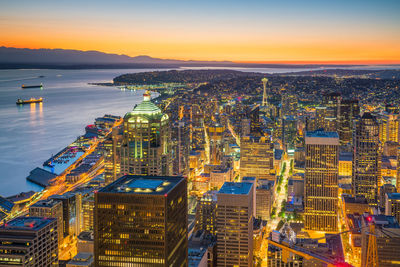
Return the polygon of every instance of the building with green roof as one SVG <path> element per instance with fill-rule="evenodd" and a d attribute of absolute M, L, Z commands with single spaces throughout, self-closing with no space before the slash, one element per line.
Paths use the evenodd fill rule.
<path fill-rule="evenodd" d="M 111 155 L 109 165 L 118 165 L 119 169 L 112 180 L 126 174 L 137 175 L 172 175 L 172 153 L 170 142 L 170 135 L 169 118 L 167 114 L 163 114 L 161 110 L 151 100 L 150 93 L 145 92 L 143 101 L 139 104 L 135 106 L 133 110 L 127 113 L 124 117 L 123 128 L 117 137 L 114 133 L 112 138 L 122 140 L 119 142 L 111 142 L 113 147 L 107 152 Z"/>

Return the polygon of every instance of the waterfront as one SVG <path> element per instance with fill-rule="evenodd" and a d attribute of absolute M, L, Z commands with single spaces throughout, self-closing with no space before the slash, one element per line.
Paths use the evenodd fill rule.
<path fill-rule="evenodd" d="M 34 190 L 40 190 L 41 188 L 25 180 L 31 170 L 42 165 L 51 155 L 56 153 L 75 140 L 77 136 L 83 134 L 85 126 L 93 123 L 95 118 L 108 114 L 118 115 L 122 116 L 142 100 L 142 91 L 122 91 L 112 87 L 87 85 L 91 82 L 107 82 L 121 74 L 131 72 L 148 71 L 143 69 L 127 70 L 0 70 L 0 196 L 9 196 L 23 191 Z M 15 105 L 17 98 L 28 99 L 32 97 L 44 97 L 43 104 Z M 44 89 L 21 89 L 22 84 L 31 85 L 40 83 L 44 84 Z M 46 77 L 37 78 L 42 75 Z"/>
<path fill-rule="evenodd" d="M 77 136 L 83 134 L 85 126 L 93 123 L 94 119 L 105 114 L 123 115 L 141 101 L 143 92 L 139 91 L 134 92 L 129 90 L 123 91 L 113 87 L 91 85 L 87 83 L 100 82 L 109 82 L 115 77 L 121 74 L 145 71 L 150 71 L 145 69 L 123 69 L 119 70 L 0 70 L 0 184 L 0 196 L 9 196 L 24 191 L 42 189 L 24 180 L 31 170 L 42 165 L 51 155 L 56 153 L 75 140 Z M 18 98 L 27 99 L 33 97 L 43 97 L 45 101 L 41 104 L 33 104 L 17 106 L 15 102 Z M 21 84 L 32 85 L 41 83 L 44 85 L 44 89 L 21 89 Z M 253 71 L 273 73 L 282 72 L 282 69 L 246 69 Z M 300 71 L 305 69 L 288 69 L 284 71 Z M 241 67 L 241 71 L 247 70 Z"/>

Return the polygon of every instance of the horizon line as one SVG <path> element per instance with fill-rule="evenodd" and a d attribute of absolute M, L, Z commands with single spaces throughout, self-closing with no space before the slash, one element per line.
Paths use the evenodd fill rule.
<path fill-rule="evenodd" d="M 51 50 L 67 50 L 85 52 L 97 52 L 106 54 L 110 55 L 125 56 L 132 58 L 143 56 L 147 56 L 151 58 L 165 60 L 175 60 L 187 62 L 194 61 L 205 61 L 212 62 L 242 64 L 255 64 L 259 65 L 266 64 L 272 64 L 293 65 L 298 64 L 307 65 L 311 64 L 332 65 L 394 65 L 400 65 L 400 59 L 391 60 L 377 59 L 372 59 L 346 60 L 340 59 L 342 60 L 231 60 L 227 59 L 223 60 L 207 59 L 188 59 L 169 57 L 155 57 L 151 55 L 147 54 L 130 55 L 122 53 L 111 52 L 107 52 L 99 50 L 92 49 L 88 50 L 83 50 L 71 48 L 40 48 L 18 47 L 12 46 L 0 45 L 0 47 L 6 48 L 23 49 L 38 50 L 42 49 Z"/>

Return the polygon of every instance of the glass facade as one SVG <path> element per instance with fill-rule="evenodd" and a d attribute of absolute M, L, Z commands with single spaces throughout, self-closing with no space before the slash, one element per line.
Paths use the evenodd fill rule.
<path fill-rule="evenodd" d="M 104 189 L 95 194 L 95 260 L 96 266 L 187 266 L 187 255 L 188 251 L 187 238 L 187 188 L 185 179 L 175 178 L 175 185 L 168 191 L 160 185 L 152 186 L 148 183 L 135 183 L 139 186 L 126 187 L 124 191 L 120 191 L 117 184 L 115 190 Z M 121 181 L 125 181 L 137 176 L 123 176 L 111 185 Z M 164 181 L 163 177 L 157 178 Z"/>

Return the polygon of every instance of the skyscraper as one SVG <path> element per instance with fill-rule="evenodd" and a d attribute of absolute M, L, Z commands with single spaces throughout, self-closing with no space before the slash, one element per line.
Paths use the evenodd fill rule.
<path fill-rule="evenodd" d="M 257 179 L 267 179 L 274 180 L 275 178 L 273 163 L 274 158 L 273 145 L 270 140 L 270 139 L 264 136 L 260 137 L 252 136 L 241 137 L 240 148 L 240 177 L 254 177 Z"/>
<path fill-rule="evenodd" d="M 113 128 L 111 134 L 102 144 L 103 151 L 104 155 L 104 173 L 105 183 L 108 184 L 116 180 L 121 174 L 121 158 L 122 154 L 121 152 L 123 136 L 123 128 L 121 126 L 117 128 Z"/>
<path fill-rule="evenodd" d="M 297 114 L 297 109 L 298 101 L 296 95 L 287 93 L 283 93 L 282 96 L 281 102 L 282 108 L 282 116 L 296 116 Z"/>
<path fill-rule="evenodd" d="M 379 127 L 375 117 L 368 113 L 364 113 L 360 120 L 357 123 L 354 131 L 353 140 L 353 161 L 352 184 L 353 195 L 357 195 L 360 194 L 365 196 L 367 200 L 370 204 L 376 204 L 377 202 L 379 171 L 380 152 L 379 145 Z"/>
<path fill-rule="evenodd" d="M 359 116 L 360 110 L 358 102 L 358 100 L 342 100 L 340 103 L 339 128 L 338 130 L 340 142 L 342 144 L 352 143 L 352 134 L 354 121 L 357 116 Z"/>
<path fill-rule="evenodd" d="M 178 177 L 156 176 L 138 176 L 126 175 L 98 191 L 95 195 L 95 218 L 94 222 L 95 252 L 95 266 L 124 266 L 128 264 L 132 266 L 187 266 L 188 249 L 187 214 L 187 184 L 185 179 Z"/>
<path fill-rule="evenodd" d="M 254 192 L 253 188 L 254 184 L 244 182 L 240 183 L 226 182 L 219 191 L 217 195 L 217 266 L 253 266 L 253 196 Z"/>
<path fill-rule="evenodd" d="M 34 267 L 39 266 L 43 267 L 58 266 L 58 238 L 57 219 L 53 218 L 31 217 L 18 217 L 0 226 L 0 266 L 15 266 Z"/>
<path fill-rule="evenodd" d="M 50 199 L 46 200 L 41 200 L 29 207 L 29 216 L 34 217 L 38 217 L 53 218 L 57 219 L 58 239 L 59 244 L 61 244 L 63 240 L 63 206 L 61 201 L 53 200 L 54 199 Z"/>
<path fill-rule="evenodd" d="M 144 175 L 172 175 L 172 158 L 170 140 L 169 118 L 167 114 L 163 114 L 159 108 L 151 102 L 150 93 L 146 92 L 142 103 L 138 104 L 132 111 L 127 113 L 124 117 L 123 147 L 122 150 L 124 150 L 121 161 L 121 170 L 123 174 Z"/>
<path fill-rule="evenodd" d="M 305 229 L 332 232 L 337 231 L 338 191 L 338 154 L 339 138 L 337 132 L 314 131 L 316 132 L 307 132 L 305 138 L 306 150 L 305 185 Z"/>
<path fill-rule="evenodd" d="M 124 116 L 123 126 L 119 129 L 114 129 L 112 135 L 111 139 L 107 140 L 104 146 L 105 150 L 105 175 L 106 183 L 110 183 L 122 175 L 126 174 L 139 175 L 172 175 L 172 152 L 170 136 L 169 119 L 168 114 L 163 114 L 159 108 L 151 102 L 150 93 L 146 92 L 144 95 L 144 100 Z"/>
<path fill-rule="evenodd" d="M 215 235 L 217 230 L 216 227 L 216 220 L 217 198 L 217 191 L 208 191 L 202 196 L 198 203 L 196 215 L 196 224 L 198 230 L 203 230 L 214 235 Z"/>
<path fill-rule="evenodd" d="M 172 128 L 173 130 L 172 138 L 173 142 L 173 171 L 174 175 L 180 175 L 187 176 L 189 171 L 189 162 L 190 146 L 191 142 L 190 138 L 191 134 L 190 125 L 187 121 L 181 120 L 174 123 Z"/>

